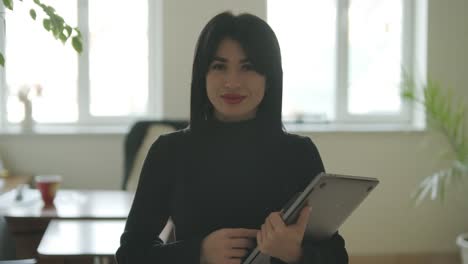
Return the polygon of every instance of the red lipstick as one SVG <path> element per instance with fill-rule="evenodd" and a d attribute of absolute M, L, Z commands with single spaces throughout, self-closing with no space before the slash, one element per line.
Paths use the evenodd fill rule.
<path fill-rule="evenodd" d="M 238 104 L 242 102 L 246 97 L 238 94 L 232 93 L 226 93 L 228 94 L 224 94 L 220 97 L 228 104 Z"/>

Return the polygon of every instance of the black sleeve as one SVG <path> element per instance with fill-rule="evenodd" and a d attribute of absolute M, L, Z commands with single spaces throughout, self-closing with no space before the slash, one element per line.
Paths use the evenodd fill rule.
<path fill-rule="evenodd" d="M 124 232 L 121 237 L 120 246 L 116 253 L 116 259 L 118 264 L 135 263 L 153 263 L 164 264 L 168 263 L 175 264 L 199 263 L 201 238 L 194 238 L 193 240 L 177 241 L 173 243 L 164 244 L 159 235 L 166 224 L 171 212 L 170 205 L 174 190 L 175 179 L 172 171 L 177 162 L 168 143 L 168 136 L 160 136 L 156 142 L 152 145 L 148 153 L 143 166 L 134 200 L 127 220 Z"/>
<path fill-rule="evenodd" d="M 312 241 L 304 240 L 302 244 L 303 255 L 299 263 L 302 264 L 348 264 L 348 255 L 345 246 L 345 240 L 336 232 L 330 239 L 319 241 Z M 305 143 L 304 159 L 305 157 L 304 167 L 309 171 L 313 171 L 317 173 L 324 171 L 324 167 L 318 151 L 315 145 L 309 138 L 305 138 Z M 274 258 L 272 258 L 272 264 L 283 264 L 284 262 Z M 310 182 L 310 177 L 307 182 Z"/>
<path fill-rule="evenodd" d="M 298 264 L 348 264 L 348 256 L 347 252 L 345 248 L 345 243 L 343 238 L 336 232 L 330 239 L 321 241 L 303 241 L 302 246 L 303 250 L 303 254 L 301 259 Z M 271 264 L 288 264 L 275 258 L 271 258 Z"/>
<path fill-rule="evenodd" d="M 315 175 L 321 172 L 324 172 L 325 170 L 321 157 L 317 148 L 310 138 L 308 138 L 308 137 L 304 139 L 304 143 L 303 145 L 304 151 L 302 155 L 303 160 L 304 158 L 303 164 L 305 165 L 306 171 L 304 171 L 303 175 L 310 175 L 310 172 L 315 172 L 311 175 Z M 311 181 L 311 180 L 310 176 L 307 180 L 306 178 L 307 184 Z"/>
<path fill-rule="evenodd" d="M 299 263 L 304 264 L 348 264 L 348 256 L 347 252 L 345 248 L 345 242 L 343 238 L 336 232 L 330 239 L 316 242 L 312 241 L 303 241 L 303 257 Z"/>

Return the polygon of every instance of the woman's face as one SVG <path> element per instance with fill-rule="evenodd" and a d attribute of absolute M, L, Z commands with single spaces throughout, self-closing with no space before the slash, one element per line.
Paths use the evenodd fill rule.
<path fill-rule="evenodd" d="M 208 98 L 214 107 L 214 115 L 219 120 L 229 122 L 246 120 L 254 118 L 258 107 L 264 97 L 265 89 L 265 77 L 254 70 L 251 63 L 238 42 L 232 39 L 226 38 L 220 42 L 218 49 L 213 60 L 209 66 L 208 72 L 206 78 L 206 86 Z"/>

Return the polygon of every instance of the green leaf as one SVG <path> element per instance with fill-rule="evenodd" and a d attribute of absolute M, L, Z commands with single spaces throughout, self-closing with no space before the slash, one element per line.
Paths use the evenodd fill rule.
<path fill-rule="evenodd" d="M 59 37 L 59 38 L 62 42 L 64 45 L 66 41 L 67 41 L 68 37 L 62 32 Z"/>
<path fill-rule="evenodd" d="M 2 53 L 0 53 L 0 64 L 3 68 L 4 67 L 5 61 L 5 60 Z"/>
<path fill-rule="evenodd" d="M 428 176 L 421 182 L 417 189 L 415 193 L 413 193 L 412 198 L 413 198 L 416 205 L 419 205 L 426 197 L 431 189 L 432 185 L 431 186 L 433 176 Z"/>
<path fill-rule="evenodd" d="M 47 9 L 49 13 L 55 13 L 55 9 L 51 6 L 46 6 Z"/>
<path fill-rule="evenodd" d="M 51 30 L 51 23 L 50 19 L 44 19 L 43 21 L 43 25 L 46 30 L 49 31 Z"/>
<path fill-rule="evenodd" d="M 36 20 L 36 15 L 37 17 L 36 13 L 37 12 L 33 9 L 30 9 L 30 15 L 33 20 Z"/>
<path fill-rule="evenodd" d="M 463 103 L 462 99 L 459 98 L 457 105 L 455 107 L 455 122 L 457 134 L 456 140 L 460 145 L 463 144 L 465 134 L 464 133 L 465 128 L 464 125 L 464 117 L 466 113 L 465 107 Z"/>
<path fill-rule="evenodd" d="M 414 93 L 410 88 L 406 87 L 404 87 L 401 91 L 401 93 L 400 93 L 403 98 L 407 100 L 411 100 L 415 98 L 415 94 Z"/>
<path fill-rule="evenodd" d="M 63 29 L 60 29 L 59 26 L 54 23 L 52 23 L 53 27 L 52 29 L 54 37 L 57 39 L 59 39 L 61 32 L 62 34 Z"/>
<path fill-rule="evenodd" d="M 11 10 L 13 10 L 13 0 L 3 0 L 3 3 L 5 7 Z"/>
<path fill-rule="evenodd" d="M 446 196 L 446 192 L 451 181 L 451 179 L 453 175 L 453 171 L 450 167 L 450 169 L 444 171 L 443 170 L 441 174 L 442 180 L 441 185 L 439 191 L 439 195 L 441 203 L 442 202 L 444 201 Z"/>
<path fill-rule="evenodd" d="M 34 0 L 33 2 L 38 5 L 40 5 L 41 4 L 39 0 Z"/>
<path fill-rule="evenodd" d="M 432 178 L 431 185 L 431 200 L 436 200 L 439 193 L 441 175 L 440 177 L 440 172 L 438 172 L 438 173 L 434 174 Z"/>
<path fill-rule="evenodd" d="M 72 39 L 72 45 L 75 50 L 79 53 L 81 53 L 83 48 L 82 45 L 81 38 L 77 37 L 79 36 L 74 36 Z"/>
<path fill-rule="evenodd" d="M 67 38 L 69 38 L 70 37 L 72 32 L 72 29 L 68 24 L 65 28 L 65 29 L 67 33 Z"/>
<path fill-rule="evenodd" d="M 75 27 L 74 29 L 77 34 L 77 35 L 80 39 L 82 35 L 81 32 L 78 27 Z"/>

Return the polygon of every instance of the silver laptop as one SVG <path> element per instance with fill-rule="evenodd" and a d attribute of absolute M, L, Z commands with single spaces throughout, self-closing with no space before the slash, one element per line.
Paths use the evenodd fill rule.
<path fill-rule="evenodd" d="M 284 206 L 281 214 L 283 219 L 286 224 L 290 224 L 295 223 L 302 208 L 307 205 L 310 205 L 312 209 L 308 224 L 303 239 L 316 241 L 330 238 L 351 214 L 377 185 L 380 181 L 375 178 L 351 176 L 347 175 L 328 174 L 322 172 L 315 177 L 302 192 L 297 194 Z M 256 247 L 244 260 L 242 264 L 270 264 L 270 257 L 261 253 Z"/>

